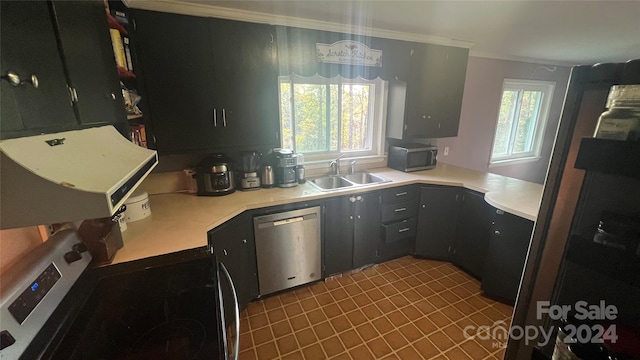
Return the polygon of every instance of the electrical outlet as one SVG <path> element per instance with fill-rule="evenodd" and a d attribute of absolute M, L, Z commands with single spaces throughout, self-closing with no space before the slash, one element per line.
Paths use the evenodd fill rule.
<path fill-rule="evenodd" d="M 448 156 L 449 152 L 449 147 L 447 146 L 448 147 L 444 147 L 444 156 Z"/>

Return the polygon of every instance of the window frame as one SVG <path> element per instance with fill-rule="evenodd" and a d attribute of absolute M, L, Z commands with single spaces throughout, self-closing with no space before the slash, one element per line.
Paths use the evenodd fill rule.
<path fill-rule="evenodd" d="M 498 109 L 493 131 L 493 140 L 491 146 L 489 157 L 489 167 L 515 164 L 539 160 L 542 147 L 543 137 L 548 121 L 550 110 L 556 83 L 551 81 L 518 79 L 504 78 L 500 99 L 498 103 Z M 522 91 L 538 91 L 542 92 L 541 101 L 538 108 L 538 114 L 533 132 L 531 140 L 532 144 L 531 151 L 513 154 L 513 149 L 514 139 L 517 128 L 514 124 L 518 119 L 520 104 L 517 105 L 517 111 L 514 111 L 514 116 L 510 119 L 512 127 L 509 137 L 508 155 L 494 156 L 494 148 L 496 141 L 496 133 L 500 116 L 500 111 L 505 91 L 517 91 L 520 99 Z"/>
<path fill-rule="evenodd" d="M 290 83 L 289 102 L 291 108 L 289 112 L 291 117 L 292 127 L 295 127 L 295 115 L 293 110 L 294 102 L 294 84 L 336 85 L 340 86 L 351 83 L 356 84 L 372 84 L 373 88 L 368 97 L 375 101 L 370 101 L 368 111 L 369 117 L 368 132 L 372 135 L 365 140 L 370 146 L 370 150 L 340 150 L 341 130 L 342 120 L 338 118 L 338 151 L 333 150 L 313 152 L 303 152 L 305 159 L 305 166 L 312 168 L 325 166 L 327 162 L 334 160 L 342 155 L 342 159 L 359 160 L 366 162 L 372 162 L 384 159 L 384 147 L 388 83 L 380 78 L 370 80 L 359 77 L 351 79 L 338 75 L 331 78 L 326 78 L 318 74 L 310 77 L 306 77 L 295 74 L 278 76 L 279 114 L 279 123 L 281 134 L 284 134 L 284 124 L 282 120 L 282 99 L 285 95 L 281 90 L 281 84 Z M 341 97 L 338 95 L 338 114 L 341 114 Z M 284 146 L 285 136 L 281 135 L 281 146 Z M 292 142 L 292 150 L 296 151 L 294 138 Z M 296 137 L 294 132 L 292 137 Z"/>

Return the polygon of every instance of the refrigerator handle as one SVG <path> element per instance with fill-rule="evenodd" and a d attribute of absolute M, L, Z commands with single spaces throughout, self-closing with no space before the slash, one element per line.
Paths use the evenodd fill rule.
<path fill-rule="evenodd" d="M 220 262 L 220 267 L 225 276 L 229 282 L 233 297 L 234 301 L 235 325 L 236 335 L 234 341 L 233 356 L 233 360 L 238 360 L 239 352 L 240 323 L 239 308 L 239 303 L 237 294 L 235 286 L 229 273 L 224 263 Z"/>

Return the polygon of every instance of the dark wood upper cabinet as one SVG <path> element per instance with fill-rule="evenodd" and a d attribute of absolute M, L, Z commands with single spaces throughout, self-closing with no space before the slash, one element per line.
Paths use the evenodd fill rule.
<path fill-rule="evenodd" d="M 244 23 L 233 21 L 147 11 L 135 11 L 137 49 L 143 73 L 143 92 L 150 109 L 157 149 L 162 154 L 172 154 L 214 150 L 231 147 L 279 146 L 279 122 L 277 68 L 275 52 L 275 33 L 270 25 Z"/>
<path fill-rule="evenodd" d="M 213 54 L 210 44 L 210 37 L 207 19 L 205 18 L 147 11 L 135 11 L 137 51 L 141 69 L 136 72 L 143 74 L 142 81 L 144 85 L 141 90 L 149 108 L 144 115 L 153 122 L 155 142 L 158 151 L 165 154 L 205 148 L 215 141 L 215 130 L 213 112 L 216 84 L 213 80 L 213 69 L 211 65 Z"/>
<path fill-rule="evenodd" d="M 126 114 L 123 102 L 123 97 L 118 77 L 104 5 L 100 2 L 80 1 L 53 1 L 53 8 L 55 12 L 66 66 L 69 74 L 70 84 L 77 94 L 77 108 L 80 124 L 93 125 L 113 123 L 115 118 L 119 122 L 126 122 Z M 86 50 L 90 43 L 90 51 Z"/>
<path fill-rule="evenodd" d="M 407 54 L 409 66 L 409 74 L 406 80 L 399 79 L 390 81 L 389 89 L 387 129 L 387 137 L 397 139 L 426 138 L 433 138 L 457 136 L 468 57 L 468 49 L 440 45 L 413 43 Z"/>
<path fill-rule="evenodd" d="M 10 70 L 26 80 L 35 75 L 38 80 L 38 87 L 27 84 L 14 87 L 2 79 L 1 138 L 9 138 L 77 129 L 89 126 L 114 124 L 124 136 L 128 133 L 125 113 L 107 26 L 104 6 L 101 1 L 84 2 L 47 1 L 1 1 L 1 72 L 4 77 Z"/>
<path fill-rule="evenodd" d="M 9 84 L 7 80 L 2 80 L 1 138 L 18 137 L 38 133 L 42 130 L 59 128 L 76 125 L 76 120 L 67 85 L 62 59 L 58 50 L 55 27 L 51 20 L 51 15 L 48 2 L 38 1 L 1 1 L 0 5 L 1 9 L 1 47 L 0 51 L 1 59 L 0 72 L 3 76 L 10 72 L 15 72 L 23 81 L 35 74 L 38 80 L 38 89 L 28 83 L 14 87 Z"/>

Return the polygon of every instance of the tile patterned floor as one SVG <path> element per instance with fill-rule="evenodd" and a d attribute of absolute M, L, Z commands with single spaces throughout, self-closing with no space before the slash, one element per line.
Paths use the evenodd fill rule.
<path fill-rule="evenodd" d="M 479 281 L 447 262 L 419 259 L 407 256 L 368 268 L 362 271 L 338 277 L 252 302 L 241 315 L 240 359 L 455 359 L 502 359 L 504 351 L 492 340 L 465 337 L 463 330 L 467 327 L 491 326 L 498 321 L 510 322 L 512 307 L 491 300 L 482 296 Z"/>

